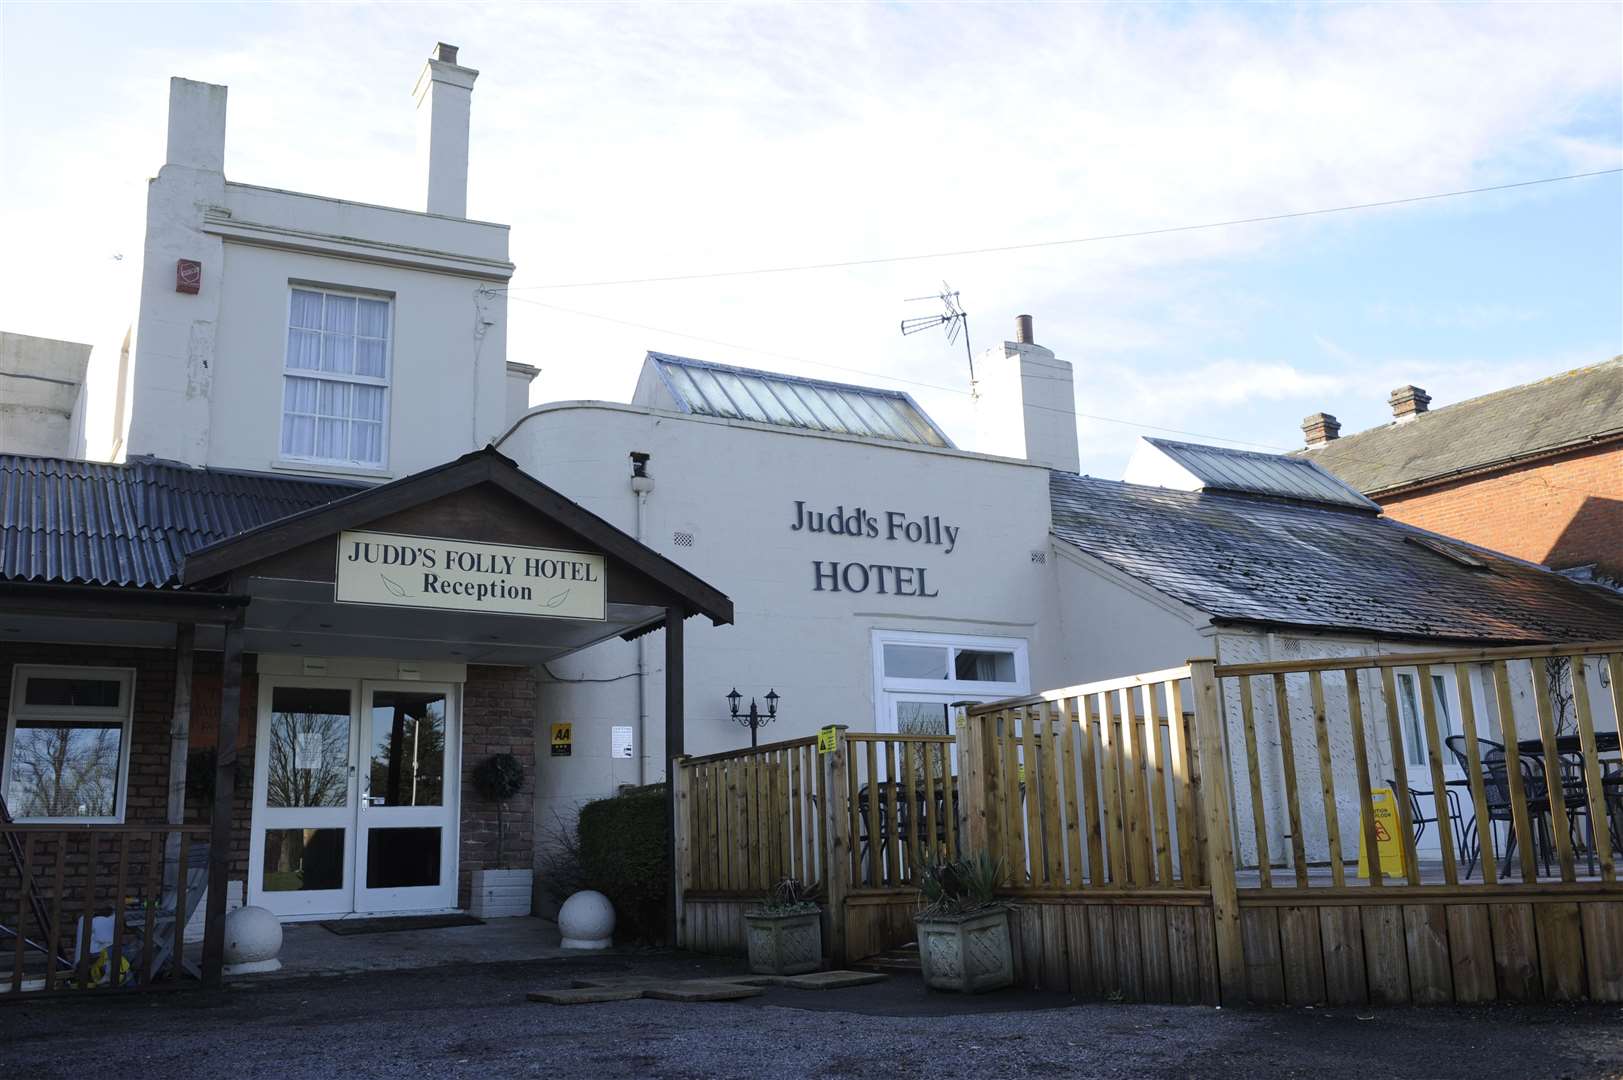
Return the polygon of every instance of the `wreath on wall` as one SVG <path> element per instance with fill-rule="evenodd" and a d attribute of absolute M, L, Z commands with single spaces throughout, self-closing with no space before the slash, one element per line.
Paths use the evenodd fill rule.
<path fill-rule="evenodd" d="M 475 787 L 483 798 L 497 804 L 498 818 L 496 853 L 496 869 L 505 869 L 504 849 L 506 828 L 505 817 L 507 801 L 522 790 L 524 779 L 524 769 L 522 764 L 512 753 L 498 753 L 487 758 L 476 767 L 473 774 Z"/>

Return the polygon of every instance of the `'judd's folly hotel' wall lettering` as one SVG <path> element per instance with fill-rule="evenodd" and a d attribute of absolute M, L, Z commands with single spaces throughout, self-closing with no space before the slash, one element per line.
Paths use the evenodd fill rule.
<path fill-rule="evenodd" d="M 949 556 L 956 548 L 961 527 L 945 524 L 939 515 L 914 516 L 895 510 L 873 513 L 859 506 L 848 510 L 842 503 L 827 511 L 811 510 L 803 500 L 795 500 L 791 531 L 823 534 L 941 548 Z M 933 598 L 940 594 L 929 586 L 926 567 L 882 563 L 812 560 L 814 591 L 866 593 Z"/>

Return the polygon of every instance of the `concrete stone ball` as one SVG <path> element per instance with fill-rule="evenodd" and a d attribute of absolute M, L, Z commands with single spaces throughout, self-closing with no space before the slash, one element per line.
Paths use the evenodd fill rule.
<path fill-rule="evenodd" d="M 225 919 L 225 937 L 224 956 L 226 965 L 257 963 L 276 958 L 282 945 L 283 933 L 281 924 L 272 912 L 260 906 L 245 906 L 228 913 Z"/>
<path fill-rule="evenodd" d="M 558 920 L 562 947 L 577 949 L 602 949 L 610 946 L 615 922 L 615 915 L 610 901 L 601 892 L 585 890 L 571 895 L 559 909 Z"/>

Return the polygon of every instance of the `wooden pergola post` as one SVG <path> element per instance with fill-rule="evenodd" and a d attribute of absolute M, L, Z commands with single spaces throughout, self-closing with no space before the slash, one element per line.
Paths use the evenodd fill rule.
<path fill-rule="evenodd" d="M 175 676 L 170 737 L 169 781 L 166 823 L 177 826 L 184 824 L 189 738 L 192 704 L 195 639 L 195 623 L 183 622 L 176 624 L 175 651 Z M 166 839 L 165 882 L 175 881 L 182 836 L 174 831 Z"/>
<path fill-rule="evenodd" d="M 670 909 L 670 935 L 673 943 L 680 943 L 683 939 L 681 920 L 683 915 L 681 889 L 675 877 L 681 872 L 677 861 L 676 840 L 677 800 L 676 761 L 685 755 L 685 694 L 683 628 L 684 611 L 679 607 L 667 608 L 664 625 L 665 652 L 665 771 L 667 790 L 667 854 L 672 876 L 672 893 Z"/>
<path fill-rule="evenodd" d="M 222 982 L 224 959 L 224 931 L 230 859 L 230 847 L 241 696 L 243 636 L 243 620 L 240 616 L 225 624 L 221 677 L 221 706 L 216 752 L 216 768 L 209 851 L 209 872 L 203 958 L 203 980 L 206 987 L 218 988 Z"/>

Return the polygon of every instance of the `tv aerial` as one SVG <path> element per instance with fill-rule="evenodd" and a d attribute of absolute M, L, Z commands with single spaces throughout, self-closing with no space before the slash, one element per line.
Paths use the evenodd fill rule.
<path fill-rule="evenodd" d="M 959 301 L 959 293 L 943 281 L 941 292 L 935 295 L 907 298 L 906 302 L 937 300 L 942 304 L 944 311 L 934 315 L 903 319 L 900 324 L 901 334 L 907 336 L 938 327 L 943 327 L 949 344 L 955 343 L 959 335 L 963 335 L 968 362 L 972 396 L 978 397 L 978 385 L 974 374 L 973 358 L 967 324 L 968 318 Z"/>

